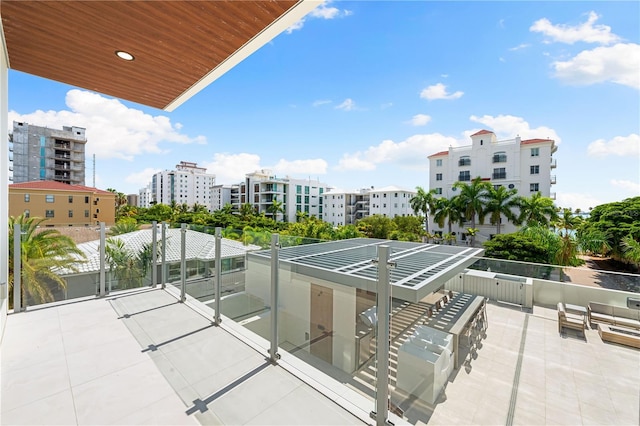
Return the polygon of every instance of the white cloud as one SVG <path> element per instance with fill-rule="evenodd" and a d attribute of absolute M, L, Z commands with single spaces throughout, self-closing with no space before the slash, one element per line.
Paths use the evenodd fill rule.
<path fill-rule="evenodd" d="M 243 153 L 236 154 L 220 153 L 215 153 L 212 162 L 205 162 L 202 166 L 208 168 L 208 173 L 212 173 L 216 175 L 216 184 L 233 184 L 242 181 L 247 173 L 251 173 L 262 168 L 260 165 L 260 156 L 255 154 Z"/>
<path fill-rule="evenodd" d="M 388 103 L 381 104 L 380 109 L 383 110 L 384 110 L 393 106 L 393 103 L 391 102 L 386 102 Z"/>
<path fill-rule="evenodd" d="M 553 139 L 557 145 L 561 143 L 561 139 L 554 129 L 544 126 L 532 128 L 529 123 L 522 118 L 510 115 L 501 115 L 495 116 L 485 115 L 481 117 L 471 115 L 470 120 L 487 126 L 496 133 L 497 139 L 512 139 L 519 135 L 523 139 Z"/>
<path fill-rule="evenodd" d="M 429 115 L 423 114 L 416 114 L 418 115 L 414 115 L 410 121 L 411 124 L 415 126 L 423 126 L 427 124 L 431 121 L 431 117 Z"/>
<path fill-rule="evenodd" d="M 125 182 L 129 183 L 134 184 L 141 188 L 146 186 L 150 182 L 153 175 L 161 171 L 161 169 L 153 168 L 146 168 L 139 172 L 130 174 L 125 178 Z"/>
<path fill-rule="evenodd" d="M 625 44 L 621 43 L 608 47 L 598 47 L 592 50 L 586 50 L 567 61 L 557 61 L 552 64 L 555 70 L 555 76 L 569 84 L 586 85 L 610 81 L 615 83 L 640 89 L 640 44 L 629 43 Z"/>
<path fill-rule="evenodd" d="M 416 169 L 425 169 L 428 165 L 428 156 L 439 151 L 446 150 L 451 146 L 458 146 L 459 142 L 455 138 L 442 135 L 438 133 L 432 134 L 422 134 L 414 135 L 401 142 L 395 142 L 391 140 L 384 140 L 380 144 L 370 147 L 366 150 L 353 153 L 347 153 L 343 155 L 336 169 L 341 170 L 361 170 L 366 171 L 375 170 L 378 164 L 387 163 L 392 163 L 400 167 Z"/>
<path fill-rule="evenodd" d="M 541 33 L 546 36 L 553 42 L 559 42 L 568 44 L 572 44 L 576 42 L 582 42 L 604 44 L 609 44 L 617 42 L 621 38 L 611 32 L 611 27 L 602 24 L 594 25 L 600 16 L 591 10 L 586 22 L 574 26 L 563 24 L 553 25 L 547 18 L 543 18 L 537 21 L 530 27 L 530 31 Z"/>
<path fill-rule="evenodd" d="M 306 16 L 287 28 L 286 32 L 290 34 L 294 31 L 301 29 L 308 18 L 311 19 L 323 19 L 327 20 L 350 16 L 354 13 L 351 10 L 341 9 L 328 5 L 333 2 L 331 0 L 327 0 L 313 10 Z"/>
<path fill-rule="evenodd" d="M 167 152 L 167 148 L 161 148 L 160 144 L 175 143 L 181 144 L 198 143 L 207 143 L 204 136 L 191 137 L 181 132 L 182 126 L 178 123 L 172 123 L 168 117 L 160 115 L 153 116 L 135 108 L 129 108 L 116 99 L 110 99 L 92 92 L 74 89 L 67 92 L 65 100 L 69 110 L 51 111 L 38 110 L 32 113 L 20 114 L 14 111 L 9 112 L 9 121 L 20 121 L 53 128 L 60 128 L 71 125 L 86 128 L 86 135 L 88 142 L 86 146 L 86 156 L 94 154 L 100 159 L 117 158 L 132 161 L 136 156 L 149 153 L 160 153 Z"/>
<path fill-rule="evenodd" d="M 570 208 L 574 210 L 579 208 L 583 211 L 589 211 L 589 209 L 605 203 L 606 202 L 589 194 L 583 193 L 575 193 L 559 192 L 555 202 L 556 206 L 564 208 Z"/>
<path fill-rule="evenodd" d="M 346 98 L 341 104 L 336 106 L 335 109 L 338 109 L 346 111 L 351 111 L 355 109 L 356 109 L 356 105 L 354 101 L 350 98 Z"/>
<path fill-rule="evenodd" d="M 516 51 L 524 49 L 530 46 L 530 44 L 524 43 L 523 43 L 516 46 L 512 47 L 507 50 L 512 51 Z"/>
<path fill-rule="evenodd" d="M 280 159 L 275 165 L 269 166 L 262 165 L 260 156 L 255 154 L 243 153 L 236 154 L 224 153 L 216 153 L 212 162 L 206 162 L 201 166 L 207 168 L 208 172 L 216 175 L 216 184 L 234 184 L 243 180 L 246 174 L 254 172 L 258 170 L 269 170 L 278 175 L 299 175 L 303 176 L 325 174 L 328 166 L 326 161 L 322 159 L 314 159 L 292 160 Z"/>
<path fill-rule="evenodd" d="M 447 86 L 441 83 L 437 83 L 422 90 L 420 94 L 421 98 L 429 100 L 444 99 L 457 99 L 463 96 L 464 92 L 460 91 L 455 91 L 457 92 L 451 94 L 446 91 Z"/>
<path fill-rule="evenodd" d="M 587 151 L 588 155 L 594 157 L 604 157 L 610 155 L 627 156 L 639 158 L 640 154 L 640 135 L 636 134 L 631 134 L 627 136 L 617 136 L 610 140 L 599 139 L 589 144 Z"/>
<path fill-rule="evenodd" d="M 640 195 L 640 182 L 634 182 L 626 180 L 618 180 L 612 179 L 610 181 L 611 185 L 617 188 L 620 188 L 629 192 L 636 196 Z"/>
<path fill-rule="evenodd" d="M 313 108 L 314 107 L 316 107 L 324 105 L 329 104 L 333 101 L 329 100 L 317 100 L 312 103 Z"/>
<path fill-rule="evenodd" d="M 279 174 L 304 175 L 311 175 L 326 174 L 328 165 L 326 161 L 322 159 L 315 159 L 297 160 L 289 161 L 281 158 L 276 165 L 270 168 Z"/>

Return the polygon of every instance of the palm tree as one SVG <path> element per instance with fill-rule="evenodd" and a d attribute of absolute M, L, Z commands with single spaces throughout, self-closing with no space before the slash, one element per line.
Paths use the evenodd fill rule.
<path fill-rule="evenodd" d="M 453 187 L 460 190 L 460 194 L 457 196 L 459 204 L 462 209 L 462 213 L 465 219 L 471 221 L 471 228 L 476 230 L 476 216 L 478 216 L 480 224 L 484 224 L 484 217 L 483 213 L 484 205 L 483 201 L 486 193 L 491 187 L 489 183 L 484 181 L 479 177 L 475 177 L 470 184 L 460 181 L 454 183 Z M 470 244 L 473 246 L 475 238 L 475 233 L 471 236 L 471 240 Z"/>
<path fill-rule="evenodd" d="M 442 229 L 446 220 L 448 227 L 448 234 L 452 234 L 452 224 L 455 223 L 460 222 L 462 218 L 461 212 L 457 202 L 459 198 L 455 197 L 450 199 L 443 197 L 436 199 L 434 215 L 434 220 Z"/>
<path fill-rule="evenodd" d="M 634 239 L 630 233 L 622 239 L 623 253 L 623 258 L 636 265 L 636 266 L 640 265 L 640 242 Z"/>
<path fill-rule="evenodd" d="M 133 232 L 140 230 L 140 225 L 133 219 L 129 219 L 127 220 L 121 220 L 114 225 L 110 227 L 108 235 L 113 236 Z"/>
<path fill-rule="evenodd" d="M 21 231 L 21 284 L 22 301 L 26 298 L 35 303 L 44 303 L 54 301 L 53 290 L 57 288 L 66 289 L 66 281 L 55 273 L 61 269 L 76 271 L 75 265 L 85 258 L 84 253 L 78 249 L 72 239 L 61 234 L 57 230 L 49 229 L 41 230 L 37 228 L 47 219 L 37 217 L 25 218 L 23 214 L 17 217 L 9 217 L 9 292 L 12 292 L 14 275 L 13 264 L 14 225 L 20 223 Z"/>
<path fill-rule="evenodd" d="M 275 221 L 278 214 L 279 213 L 284 213 L 285 211 L 283 204 L 281 201 L 279 201 L 274 197 L 271 204 L 267 208 L 267 212 L 269 212 L 272 216 Z"/>
<path fill-rule="evenodd" d="M 548 197 L 543 197 L 539 191 L 528 197 L 518 197 L 518 205 L 520 212 L 517 221 L 520 224 L 525 224 L 529 226 L 541 225 L 542 226 L 548 226 L 553 221 L 557 219 L 557 209 L 552 199 Z"/>
<path fill-rule="evenodd" d="M 519 204 L 518 200 L 516 196 L 517 190 L 515 189 L 508 189 L 503 186 L 499 186 L 496 188 L 492 187 L 488 187 L 487 191 L 484 196 L 485 206 L 482 215 L 489 215 L 491 224 L 496 225 L 496 233 L 500 235 L 501 227 L 501 217 L 504 215 L 508 221 L 516 222 L 516 216 L 512 209 L 517 208 Z"/>
<path fill-rule="evenodd" d="M 409 200 L 411 207 L 416 215 L 423 213 L 425 218 L 425 230 L 428 235 L 429 232 L 429 213 L 433 211 L 435 207 L 435 198 L 436 190 L 434 189 L 427 191 L 425 191 L 421 186 L 416 187 L 417 192 L 416 195 Z"/>
<path fill-rule="evenodd" d="M 241 217 L 245 220 L 253 216 L 255 216 L 255 210 L 252 204 L 248 203 L 246 203 L 241 205 L 240 209 L 240 213 Z"/>
<path fill-rule="evenodd" d="M 117 281 L 120 289 L 140 286 L 142 283 L 143 273 L 141 256 L 134 253 L 126 247 L 124 241 L 118 238 L 110 238 L 106 240 L 105 249 L 105 258 L 106 262 L 109 266 L 109 270 Z"/>
<path fill-rule="evenodd" d="M 578 227 L 583 220 L 578 216 L 574 215 L 573 211 L 569 208 L 563 208 L 560 215 L 556 219 L 553 224 L 556 228 L 561 236 L 566 236 L 573 233 Z"/>
<path fill-rule="evenodd" d="M 209 212 L 206 206 L 195 202 L 191 208 L 192 213 L 209 213 Z"/>

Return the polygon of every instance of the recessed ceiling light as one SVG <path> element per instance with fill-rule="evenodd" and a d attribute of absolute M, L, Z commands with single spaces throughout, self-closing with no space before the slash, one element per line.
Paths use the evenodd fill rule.
<path fill-rule="evenodd" d="M 119 50 L 114 53 L 120 58 L 127 61 L 132 61 L 134 60 L 134 56 L 131 54 L 125 51 L 121 51 Z"/>

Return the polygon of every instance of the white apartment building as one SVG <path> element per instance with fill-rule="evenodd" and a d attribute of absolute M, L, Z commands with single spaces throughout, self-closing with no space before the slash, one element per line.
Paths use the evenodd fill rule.
<path fill-rule="evenodd" d="M 549 139 L 535 139 L 523 140 L 519 137 L 510 140 L 498 141 L 494 133 L 486 129 L 471 135 L 472 145 L 457 147 L 450 147 L 448 151 L 439 152 L 430 156 L 429 187 L 442 196 L 451 198 L 457 194 L 454 183 L 459 181 L 468 182 L 479 176 L 485 181 L 490 182 L 494 187 L 504 186 L 510 189 L 516 188 L 520 196 L 528 196 L 539 191 L 543 196 L 555 199 L 555 193 L 551 192 L 551 185 L 556 184 L 556 177 L 550 173 L 556 166 L 556 160 L 551 156 L 558 150 L 554 141 Z M 479 231 L 476 240 L 485 241 L 495 232 L 496 226 L 490 224 L 487 216 L 484 225 L 475 224 Z M 501 233 L 514 232 L 517 228 L 503 217 Z M 430 229 L 446 233 L 448 229 L 447 223 L 442 230 L 432 219 Z M 455 223 L 451 229 L 458 235 L 463 234 L 462 229 Z"/>
<path fill-rule="evenodd" d="M 409 201 L 417 193 L 395 186 L 389 186 L 378 189 L 372 187 L 353 191 L 331 190 L 324 195 L 324 220 L 335 226 L 354 224 L 360 219 L 376 214 L 392 218 L 399 216 L 408 216 L 414 214 Z"/>
<path fill-rule="evenodd" d="M 148 207 L 159 203 L 168 205 L 175 201 L 178 204 L 185 204 L 192 206 L 197 203 L 211 209 L 211 189 L 215 184 L 215 175 L 206 173 L 207 169 L 197 166 L 197 163 L 181 161 L 174 170 L 167 170 L 159 172 L 153 175 L 150 184 L 139 191 L 139 207 Z"/>
<path fill-rule="evenodd" d="M 243 182 L 227 187 L 215 187 L 212 191 L 212 197 L 226 200 L 227 194 L 234 211 L 239 211 L 241 205 L 249 203 L 254 206 L 257 213 L 263 213 L 267 216 L 273 218 L 277 221 L 293 222 L 297 220 L 296 212 L 304 212 L 310 217 L 324 218 L 323 211 L 323 194 L 328 190 L 329 186 L 317 180 L 275 176 L 270 170 L 264 169 L 248 174 Z M 273 214 L 270 210 L 274 200 L 280 202 L 284 212 Z M 215 206 L 221 208 L 226 204 L 220 201 Z"/>
<path fill-rule="evenodd" d="M 232 204 L 232 200 L 231 195 L 233 189 L 238 187 L 238 185 L 214 185 L 211 189 L 211 211 L 215 211 L 220 210 L 228 204 Z"/>

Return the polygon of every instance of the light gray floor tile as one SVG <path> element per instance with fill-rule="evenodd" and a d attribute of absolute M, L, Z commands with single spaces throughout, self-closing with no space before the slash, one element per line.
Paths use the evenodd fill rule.
<path fill-rule="evenodd" d="M 71 385 L 76 386 L 108 374 L 113 373 L 141 362 L 148 360 L 148 356 L 142 353 L 137 343 L 129 336 L 125 335 L 123 338 L 98 345 L 90 346 L 85 349 L 76 351 L 67 355 L 67 362 Z"/>
<path fill-rule="evenodd" d="M 73 392 L 77 415 L 79 424 L 104 424 L 111 423 L 153 404 L 170 395 L 174 395 L 173 391 L 158 371 L 151 359 L 74 387 Z"/>
<path fill-rule="evenodd" d="M 360 420 L 345 411 L 316 392 L 304 386 L 297 388 L 272 405 L 267 408 L 254 418 L 249 420 L 246 424 L 255 425 L 298 425 L 303 422 L 307 425 L 350 425 L 363 424 Z"/>
<path fill-rule="evenodd" d="M 117 420 L 112 424 L 121 425 L 200 425 L 195 416 L 186 414 L 186 408 L 174 395 L 170 395 Z"/>
<path fill-rule="evenodd" d="M 52 425 L 76 425 L 76 419 L 72 394 L 70 389 L 66 389 L 58 393 L 51 395 L 15 409 L 6 411 L 3 410 L 0 416 L 1 424 L 6 425 L 39 425 L 43 424 Z"/>
<path fill-rule="evenodd" d="M 207 406 L 226 424 L 244 424 L 252 419 L 301 385 L 300 381 L 294 378 L 288 373 L 277 367 L 268 367 L 251 378 L 251 380 L 240 384 L 211 403 Z M 242 407 L 241 411 L 237 407 Z"/>
<path fill-rule="evenodd" d="M 70 388 L 68 371 L 65 358 L 56 358 L 46 361 L 31 365 L 24 368 L 9 370 L 3 368 L 1 381 L 2 385 L 2 412 L 16 408 L 27 405 L 44 398 L 53 395 Z"/>

